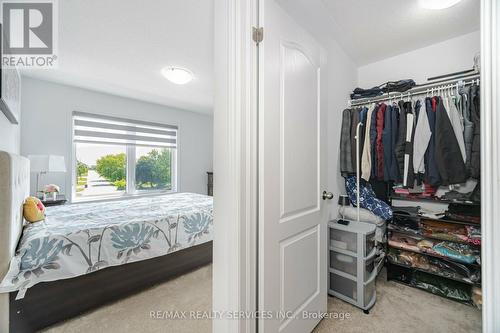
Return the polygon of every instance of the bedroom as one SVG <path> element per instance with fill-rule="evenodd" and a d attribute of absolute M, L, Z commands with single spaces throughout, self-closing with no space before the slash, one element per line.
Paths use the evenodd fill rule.
<path fill-rule="evenodd" d="M 17 309 L 10 309 L 11 332 L 37 330 L 90 309 L 202 266 L 206 275 L 210 269 L 212 242 L 212 200 L 208 174 L 212 172 L 213 148 L 213 40 L 212 3 L 192 1 L 162 3 L 137 8 L 137 3 L 102 2 L 65 1 L 57 3 L 54 18 L 57 40 L 53 50 L 58 62 L 56 68 L 21 68 L 21 110 L 15 116 L 19 125 L 6 125 L 9 121 L 2 112 L 2 128 L 14 131 L 2 139 L 2 150 L 23 155 L 30 161 L 29 194 L 40 198 L 46 207 L 45 222 L 32 224 L 17 249 L 23 255 L 10 260 L 11 266 L 18 261 L 18 269 L 8 271 L 3 265 L 4 290 L 26 290 L 24 297 L 18 292 Z M 72 303 L 56 298 L 69 292 L 81 294 Z M 117 281 L 102 288 L 102 281 Z M 105 276 L 87 274 L 100 270 Z"/>
<path fill-rule="evenodd" d="M 18 77 L 10 61 L 31 59 L 29 54 L 12 52 L 3 66 L 0 123 L 0 332 L 164 331 L 169 332 L 355 332 L 366 331 L 499 332 L 498 243 L 498 166 L 498 56 L 500 4 L 497 0 L 356 0 L 352 1 L 300 0 L 128 1 L 36 0 L 56 4 L 49 17 L 41 5 L 29 12 L 16 1 L 3 1 L 4 56 L 12 45 L 50 44 L 52 54 L 35 53 L 43 68 L 20 68 Z M 52 22 L 52 44 L 42 25 Z"/>

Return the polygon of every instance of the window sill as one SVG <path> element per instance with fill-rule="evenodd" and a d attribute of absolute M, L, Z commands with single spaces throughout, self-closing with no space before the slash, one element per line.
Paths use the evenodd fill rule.
<path fill-rule="evenodd" d="M 174 189 L 170 191 L 154 191 L 154 193 L 144 193 L 144 192 L 133 194 L 126 194 L 114 196 L 105 196 L 97 198 L 77 198 L 79 199 L 72 198 L 70 204 L 89 203 L 103 202 L 116 201 L 131 199 L 145 197 L 150 197 L 171 194 L 180 193 Z"/>

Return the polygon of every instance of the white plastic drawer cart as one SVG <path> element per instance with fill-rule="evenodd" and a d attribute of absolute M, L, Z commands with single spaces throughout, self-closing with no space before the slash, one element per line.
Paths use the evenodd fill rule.
<path fill-rule="evenodd" d="M 367 314 L 376 301 L 375 280 L 383 262 L 377 256 L 377 251 L 375 239 L 375 225 L 367 223 L 354 221 L 349 221 L 348 225 L 341 224 L 336 221 L 329 221 L 329 294 L 363 309 Z"/>

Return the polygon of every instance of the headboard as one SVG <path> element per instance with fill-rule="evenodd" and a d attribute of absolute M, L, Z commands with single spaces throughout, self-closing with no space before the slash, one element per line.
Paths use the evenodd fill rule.
<path fill-rule="evenodd" d="M 25 199 L 29 196 L 30 168 L 30 164 L 28 159 L 21 156 L 0 151 L 0 281 L 8 270 L 11 259 L 14 255 L 22 231 L 23 223 L 23 204 Z"/>

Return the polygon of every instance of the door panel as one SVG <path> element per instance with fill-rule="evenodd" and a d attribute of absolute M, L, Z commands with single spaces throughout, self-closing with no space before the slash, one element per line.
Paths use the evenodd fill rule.
<path fill-rule="evenodd" d="M 263 0 L 260 13 L 265 37 L 259 48 L 260 76 L 259 85 L 259 310 L 273 315 L 272 319 L 259 320 L 259 330 L 266 333 L 281 332 L 309 332 L 319 323 L 318 319 L 303 318 L 303 312 L 316 313 L 326 311 L 327 285 L 326 216 L 321 195 L 325 181 L 323 143 L 321 139 L 324 135 L 324 104 L 321 97 L 321 70 L 322 50 L 318 43 L 306 32 L 273 0 Z"/>
<path fill-rule="evenodd" d="M 280 80 L 280 104 L 281 146 L 280 157 L 282 190 L 281 195 L 282 218 L 295 214 L 300 214 L 312 209 L 319 210 L 319 198 L 317 194 L 319 190 L 318 153 L 319 141 L 318 121 L 319 105 L 319 70 L 298 45 L 290 43 L 281 43 Z"/>

